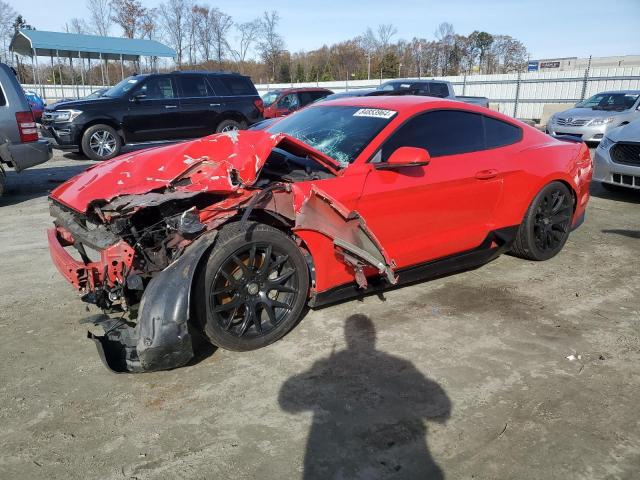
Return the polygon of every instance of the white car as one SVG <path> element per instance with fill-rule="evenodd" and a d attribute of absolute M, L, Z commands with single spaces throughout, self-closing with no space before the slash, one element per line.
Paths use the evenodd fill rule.
<path fill-rule="evenodd" d="M 609 131 L 600 143 L 595 153 L 594 162 L 594 173 L 593 180 L 601 182 L 604 187 L 611 190 L 617 190 L 623 187 L 640 190 L 640 119 L 623 126 Z"/>

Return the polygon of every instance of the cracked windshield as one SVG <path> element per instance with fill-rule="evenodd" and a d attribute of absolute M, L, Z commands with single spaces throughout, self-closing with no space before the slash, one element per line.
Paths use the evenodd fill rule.
<path fill-rule="evenodd" d="M 353 161 L 373 138 L 386 126 L 395 115 L 396 111 L 374 108 L 365 108 L 349 106 L 318 106 L 305 109 L 279 121 L 267 130 L 272 133 L 284 133 L 292 136 L 302 141 L 339 162 L 344 167 Z"/>

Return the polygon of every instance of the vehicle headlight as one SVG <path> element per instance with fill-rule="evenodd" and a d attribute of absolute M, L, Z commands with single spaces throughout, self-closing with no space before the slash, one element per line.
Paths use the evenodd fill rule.
<path fill-rule="evenodd" d="M 58 110 L 51 112 L 51 119 L 55 122 L 68 122 L 72 121 L 84 112 L 78 110 L 70 109 L 68 110 Z"/>
<path fill-rule="evenodd" d="M 609 149 L 613 144 L 614 143 L 612 140 L 605 136 L 601 141 L 598 146 L 598 148 L 605 150 Z"/>
<path fill-rule="evenodd" d="M 605 125 L 614 121 L 614 117 L 603 117 L 601 118 L 595 118 L 588 123 L 588 125 L 592 126 Z"/>

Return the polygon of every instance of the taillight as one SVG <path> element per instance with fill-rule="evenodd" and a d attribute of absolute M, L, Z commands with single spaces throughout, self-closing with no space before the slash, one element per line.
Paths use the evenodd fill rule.
<path fill-rule="evenodd" d="M 258 99 L 254 101 L 254 104 L 261 114 L 263 114 L 264 110 L 264 104 L 262 99 Z"/>
<path fill-rule="evenodd" d="M 15 114 L 21 141 L 24 142 L 32 142 L 38 140 L 38 134 L 36 124 L 33 115 L 32 111 L 24 111 L 22 112 L 17 112 Z"/>

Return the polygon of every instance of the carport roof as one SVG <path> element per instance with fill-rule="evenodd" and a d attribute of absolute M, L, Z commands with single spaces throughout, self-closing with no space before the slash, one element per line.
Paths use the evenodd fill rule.
<path fill-rule="evenodd" d="M 37 56 L 54 56 L 91 58 L 96 59 L 100 58 L 116 60 L 122 59 L 127 60 L 137 60 L 140 56 L 175 57 L 175 51 L 162 43 L 152 40 L 122 38 L 118 37 L 106 37 L 91 35 L 21 29 L 12 40 L 10 48 L 13 52 L 23 55 L 32 56 L 34 49 Z"/>

